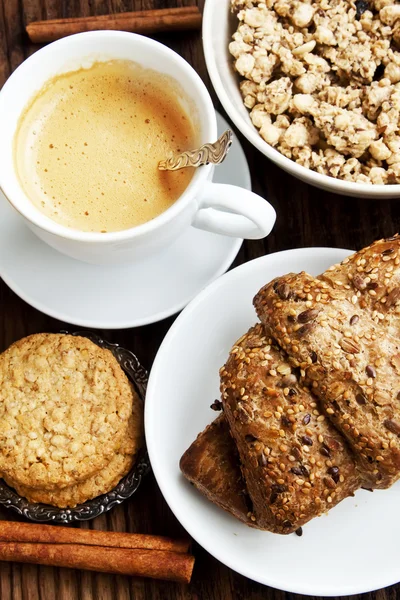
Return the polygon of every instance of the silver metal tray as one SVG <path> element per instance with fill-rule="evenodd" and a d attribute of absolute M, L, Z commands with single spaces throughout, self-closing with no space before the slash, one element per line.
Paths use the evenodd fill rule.
<path fill-rule="evenodd" d="M 90 520 L 108 511 L 133 495 L 138 488 L 143 478 L 150 469 L 150 465 L 147 452 L 144 447 L 139 453 L 137 460 L 131 470 L 118 484 L 114 489 L 107 493 L 97 497 L 73 508 L 60 508 L 49 505 L 29 502 L 6 484 L 1 478 L 0 480 L 0 504 L 35 522 L 67 523 Z M 147 372 L 133 353 L 117 344 L 111 344 L 93 332 L 81 331 L 69 335 L 85 336 L 101 347 L 111 351 L 130 380 L 134 385 L 139 396 L 144 402 L 148 376 Z M 66 330 L 61 333 L 70 333 Z"/>

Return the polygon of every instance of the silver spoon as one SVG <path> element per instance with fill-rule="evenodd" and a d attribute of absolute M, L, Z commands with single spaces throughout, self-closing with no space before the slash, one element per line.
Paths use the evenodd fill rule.
<path fill-rule="evenodd" d="M 233 135 L 231 130 L 227 130 L 215 143 L 208 143 L 193 151 L 186 151 L 176 155 L 174 155 L 165 160 L 159 162 L 158 166 L 159 170 L 167 170 L 172 171 L 181 169 L 187 167 L 197 167 L 211 163 L 214 164 L 218 164 L 222 163 L 229 151 L 232 144 L 232 139 Z"/>

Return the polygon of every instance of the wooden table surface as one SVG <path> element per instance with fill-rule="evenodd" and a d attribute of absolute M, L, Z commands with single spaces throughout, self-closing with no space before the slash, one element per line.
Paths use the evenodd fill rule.
<path fill-rule="evenodd" d="M 399 229 L 400 202 L 356 200 L 326 193 L 295 180 L 272 164 L 240 136 L 250 165 L 254 190 L 265 197 L 274 205 L 278 216 L 275 229 L 265 241 L 246 242 L 234 264 L 238 264 L 269 253 L 290 248 L 310 246 L 327 246 L 358 249 L 377 238 L 394 234 Z M 0 600 L 160 600 L 258 600 L 262 598 L 281 600 L 292 595 L 261 586 L 231 571 L 195 545 L 196 563 L 192 582 L 189 586 L 177 584 L 38 566 L 2 563 L 0 567 Z M 28 43 L 24 30 L 25 24 L 33 20 L 101 14 L 111 12 L 194 5 L 195 0 L 5 0 L 0 0 L 0 87 L 15 68 L 36 49 Z M 151 474 L 133 499 L 83 527 L 179 536 L 183 531 L 163 499 Z M 66 325 L 35 310 L 18 298 L 0 279 L 0 351 L 21 337 L 37 332 L 57 332 Z M 151 326 L 120 331 L 102 332 L 107 339 L 118 342 L 135 352 L 146 367 L 150 368 L 162 339 L 173 322 L 173 318 Z M 222 110 L 210 84 L 203 56 L 200 33 L 183 33 L 157 37 L 187 59 L 204 80 L 212 95 L 216 107 Z M 395 599 L 400 585 L 367 595 L 377 600 Z M 0 511 L 1 518 L 17 520 L 13 513 Z M 203 9 L 204 0 L 197 0 L 199 7 Z"/>

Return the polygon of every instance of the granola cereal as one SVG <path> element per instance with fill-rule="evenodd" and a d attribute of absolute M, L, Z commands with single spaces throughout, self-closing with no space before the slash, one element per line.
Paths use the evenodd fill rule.
<path fill-rule="evenodd" d="M 53 490 L 73 485 L 97 473 L 109 464 L 114 454 L 120 449 L 127 434 L 129 420 L 132 414 L 133 398 L 130 383 L 110 351 L 100 348 L 87 338 L 58 334 L 39 334 L 27 337 L 14 344 L 0 356 L 0 473 L 18 485 L 36 489 Z"/>
<path fill-rule="evenodd" d="M 235 68 L 243 78 L 240 87 L 245 106 L 250 110 L 251 119 L 263 139 L 287 157 L 305 167 L 326 175 L 353 182 L 379 184 L 400 184 L 400 4 L 392 0 L 231 0 L 232 9 L 237 15 L 239 25 L 228 48 L 235 59 Z"/>

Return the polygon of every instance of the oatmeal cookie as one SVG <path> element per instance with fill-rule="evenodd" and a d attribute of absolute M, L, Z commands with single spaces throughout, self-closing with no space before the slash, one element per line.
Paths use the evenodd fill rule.
<path fill-rule="evenodd" d="M 6 477 L 5 481 L 21 495 L 31 502 L 48 504 L 62 508 L 72 508 L 89 500 L 112 490 L 131 469 L 135 461 L 136 456 L 143 443 L 143 413 L 141 401 L 136 397 L 133 406 L 133 414 L 129 421 L 126 436 L 121 447 L 113 456 L 107 466 L 98 473 L 79 483 L 57 490 L 43 490 L 31 488 L 21 485 Z"/>
<path fill-rule="evenodd" d="M 0 356 L 0 473 L 19 485 L 37 489 L 52 490 L 70 486 L 86 479 L 107 466 L 115 452 L 120 449 L 127 431 L 128 421 L 132 411 L 133 398 L 129 381 L 109 350 L 102 349 L 86 338 L 59 334 L 36 334 L 23 339 L 14 344 Z"/>

